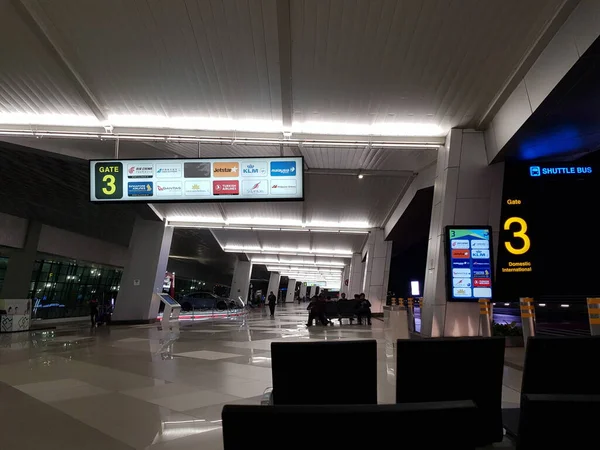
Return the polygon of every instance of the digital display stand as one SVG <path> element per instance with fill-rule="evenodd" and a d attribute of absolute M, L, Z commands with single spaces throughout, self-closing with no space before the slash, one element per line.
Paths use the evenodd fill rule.
<path fill-rule="evenodd" d="M 161 294 L 156 294 L 164 305 L 163 320 L 178 321 L 181 309 L 181 305 L 174 299 L 169 295 L 165 293 L 159 293 Z"/>
<path fill-rule="evenodd" d="M 492 299 L 493 282 L 492 229 L 488 226 L 458 226 L 452 225 L 445 228 L 446 237 L 447 295 L 448 301 L 461 302 L 476 302 L 480 299 Z"/>

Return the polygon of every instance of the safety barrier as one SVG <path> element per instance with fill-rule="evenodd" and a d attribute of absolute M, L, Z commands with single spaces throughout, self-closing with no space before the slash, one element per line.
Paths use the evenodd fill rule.
<path fill-rule="evenodd" d="M 527 346 L 527 338 L 535 336 L 535 310 L 533 300 L 533 298 L 528 297 L 524 297 L 520 299 L 520 311 L 522 322 L 522 327 L 524 342 Z"/>
<path fill-rule="evenodd" d="M 600 298 L 588 298 L 587 301 L 588 314 L 589 318 L 590 330 L 592 336 L 596 336 L 600 335 Z"/>
<path fill-rule="evenodd" d="M 481 336 L 486 337 L 492 337 L 492 329 L 491 325 L 492 319 L 492 307 L 489 299 L 479 299 L 480 311 L 480 322 Z"/>

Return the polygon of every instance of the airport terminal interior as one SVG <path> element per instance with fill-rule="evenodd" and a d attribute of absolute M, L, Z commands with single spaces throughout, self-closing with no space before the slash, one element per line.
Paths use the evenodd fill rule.
<path fill-rule="evenodd" d="M 201 449 L 360 448 L 386 441 L 409 448 L 498 449 L 588 448 L 600 407 L 599 369 L 590 356 L 600 352 L 600 288 L 594 256 L 600 249 L 595 203 L 600 189 L 600 1 L 589 0 L 0 0 L 0 449 Z"/>

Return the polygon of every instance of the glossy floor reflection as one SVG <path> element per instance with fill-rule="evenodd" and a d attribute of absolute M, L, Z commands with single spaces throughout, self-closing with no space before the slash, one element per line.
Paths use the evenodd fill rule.
<path fill-rule="evenodd" d="M 275 341 L 360 339 L 376 339 L 378 343 L 379 402 L 392 403 L 395 397 L 395 358 L 391 338 L 384 333 L 383 322 L 374 319 L 372 327 L 353 325 L 305 328 L 307 316 L 304 305 L 278 308 L 275 319 L 270 319 L 264 310 L 251 312 L 247 317 L 197 322 L 183 322 L 176 326 L 147 325 L 91 329 L 87 328 L 58 329 L 54 331 L 38 331 L 27 334 L 0 335 L 0 422 L 3 426 L 0 441 L 1 450 L 33 448 L 56 449 L 198 449 L 209 450 L 222 448 L 220 414 L 224 403 L 258 404 L 265 389 L 271 386 L 270 343 Z M 521 371 L 505 367 L 504 405 L 518 404 Z"/>

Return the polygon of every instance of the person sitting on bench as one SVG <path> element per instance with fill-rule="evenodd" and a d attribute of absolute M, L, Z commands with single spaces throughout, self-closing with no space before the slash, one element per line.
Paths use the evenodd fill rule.
<path fill-rule="evenodd" d="M 326 304 L 325 300 L 323 296 L 318 297 L 315 295 L 311 300 L 307 308 L 309 312 L 309 316 L 307 325 L 308 327 L 312 326 L 314 320 L 318 322 L 320 321 L 322 325 L 326 326 L 328 322 L 325 313 Z"/>
<path fill-rule="evenodd" d="M 366 316 L 369 325 L 371 325 L 371 305 L 370 301 L 366 298 L 364 293 L 361 293 L 359 299 L 360 301 L 357 313 L 358 319 L 358 324 L 362 324 L 362 318 Z"/>

